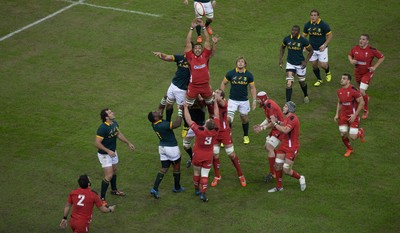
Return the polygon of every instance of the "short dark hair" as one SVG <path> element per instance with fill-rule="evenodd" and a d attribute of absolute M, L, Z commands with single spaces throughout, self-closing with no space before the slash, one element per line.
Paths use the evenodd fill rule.
<path fill-rule="evenodd" d="M 102 109 L 100 113 L 100 117 L 103 122 L 107 121 L 106 120 L 106 117 L 108 117 L 108 115 L 107 111 L 111 109 L 107 108 L 104 108 L 106 109 Z"/>
<path fill-rule="evenodd" d="M 148 119 L 151 123 L 155 122 L 154 116 L 153 112 L 149 112 L 148 115 Z"/>
<path fill-rule="evenodd" d="M 89 184 L 90 186 L 90 181 L 88 176 L 85 174 L 83 175 L 81 175 L 78 180 L 78 183 L 80 187 L 84 189 L 87 188 L 88 188 Z"/>
<path fill-rule="evenodd" d="M 295 28 L 300 31 L 300 26 L 296 25 L 295 25 L 291 28 L 294 29 Z"/>
<path fill-rule="evenodd" d="M 315 9 L 312 9 L 310 13 L 310 14 L 314 12 L 317 13 L 318 17 L 320 15 L 319 11 Z"/>
<path fill-rule="evenodd" d="M 200 45 L 202 48 L 203 46 L 201 43 L 197 42 L 193 44 L 192 42 L 193 45 L 192 46 L 193 49 L 196 45 Z"/>
<path fill-rule="evenodd" d="M 351 80 L 352 77 L 351 76 L 349 73 L 343 73 L 342 76 L 345 76 L 349 79 L 347 80 Z"/>
<path fill-rule="evenodd" d="M 361 36 L 365 36 L 367 39 L 368 41 L 370 38 L 369 34 L 363 33 L 365 34 L 361 34 Z"/>

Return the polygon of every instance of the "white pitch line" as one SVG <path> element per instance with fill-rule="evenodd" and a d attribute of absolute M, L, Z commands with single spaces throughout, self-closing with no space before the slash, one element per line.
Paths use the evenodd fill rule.
<path fill-rule="evenodd" d="M 97 8 L 112 10 L 117 11 L 130 13 L 143 15 L 148 16 L 157 17 L 161 17 L 161 15 L 149 13 L 137 11 L 131 10 L 126 10 L 126 9 L 110 7 L 97 5 L 83 2 L 79 3 L 82 5 L 85 5 Z M 63 1 L 73 3 L 76 1 L 68 0 L 60 0 Z"/>
<path fill-rule="evenodd" d="M 59 14 L 68 9 L 74 6 L 79 5 L 85 5 L 97 8 L 106 9 L 117 11 L 130 13 L 143 15 L 148 16 L 157 17 L 161 17 L 161 15 L 148 13 L 137 11 L 129 10 L 118 8 L 102 6 L 86 3 L 82 0 L 77 1 L 67 0 L 60 0 L 62 1 L 72 3 L 72 4 L 66 7 L 62 8 L 62 9 L 39 20 L 24 27 L 6 35 L 0 38 L 0 42 L 15 35 L 16 34 L 36 25 Z"/>
<path fill-rule="evenodd" d="M 0 38 L 0 42 L 10 37 L 11 37 L 16 34 L 23 31 L 40 23 L 57 15 L 70 8 L 79 4 L 81 4 L 81 2 L 72 2 L 74 3 L 70 5 L 61 9 L 58 11 L 43 18 L 22 28 L 19 29 Z"/>

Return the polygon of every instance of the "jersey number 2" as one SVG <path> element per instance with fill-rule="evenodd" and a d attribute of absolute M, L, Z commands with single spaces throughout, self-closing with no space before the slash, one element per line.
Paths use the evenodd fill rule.
<path fill-rule="evenodd" d="M 78 198 L 79 200 L 77 204 L 79 206 L 84 206 L 84 203 L 83 202 L 85 198 L 85 195 L 78 195 Z"/>

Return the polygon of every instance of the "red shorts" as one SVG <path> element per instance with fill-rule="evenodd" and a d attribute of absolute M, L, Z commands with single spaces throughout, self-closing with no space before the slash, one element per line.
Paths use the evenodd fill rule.
<path fill-rule="evenodd" d="M 70 222 L 70 226 L 74 233 L 87 233 L 89 230 L 89 221 L 86 221 L 76 220 L 72 218 L 71 218 Z"/>
<path fill-rule="evenodd" d="M 277 151 L 276 154 L 285 154 L 286 159 L 288 159 L 292 161 L 294 161 L 296 159 L 298 151 L 298 149 L 288 148 L 282 147 L 280 146 Z"/>
<path fill-rule="evenodd" d="M 349 116 L 345 115 L 343 115 L 341 114 L 339 118 L 338 123 L 339 127 L 341 125 L 347 125 L 351 128 L 359 128 L 360 117 L 356 117 L 356 119 L 351 123 L 349 123 L 348 118 L 349 120 Z"/>
<path fill-rule="evenodd" d="M 364 83 L 369 85 L 370 81 L 371 81 L 374 74 L 373 72 L 362 73 L 362 74 L 355 72 L 355 74 L 356 80 L 358 84 L 363 83 Z"/>
<path fill-rule="evenodd" d="M 213 152 L 203 152 L 199 151 L 201 152 L 193 152 L 192 163 L 195 166 L 201 167 L 203 168 L 210 169 L 213 163 Z"/>
<path fill-rule="evenodd" d="M 219 131 L 217 138 L 215 140 L 215 144 L 219 144 L 222 143 L 225 145 L 229 145 L 233 143 L 232 142 L 231 131 L 229 130 L 225 130 L 223 131 Z"/>
<path fill-rule="evenodd" d="M 195 99 L 197 98 L 199 94 L 205 99 L 212 97 L 213 92 L 210 85 L 208 83 L 206 84 L 194 85 L 190 83 L 189 84 L 187 92 L 187 97 L 190 99 Z"/>

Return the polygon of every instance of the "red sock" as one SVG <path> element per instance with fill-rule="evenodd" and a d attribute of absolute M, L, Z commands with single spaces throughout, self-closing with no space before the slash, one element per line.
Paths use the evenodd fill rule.
<path fill-rule="evenodd" d="M 275 171 L 276 177 L 276 187 L 278 188 L 282 188 L 282 170 L 277 170 Z"/>
<path fill-rule="evenodd" d="M 347 149 L 352 150 L 352 146 L 351 146 L 349 138 L 346 136 L 342 136 L 342 140 L 344 144 L 347 148 Z"/>
<path fill-rule="evenodd" d="M 368 111 L 368 107 L 369 97 L 366 93 L 363 97 L 364 103 L 365 103 L 363 109 L 365 110 L 363 111 Z"/>
<path fill-rule="evenodd" d="M 269 165 L 269 170 L 271 174 L 274 174 L 275 172 L 274 166 L 275 164 L 275 157 L 268 157 Z"/>
<path fill-rule="evenodd" d="M 193 181 L 195 190 L 199 190 L 199 188 L 200 176 L 195 176 L 194 174 L 193 179 Z"/>
<path fill-rule="evenodd" d="M 214 172 L 216 177 L 220 177 L 220 162 L 219 158 L 214 158 L 213 161 Z"/>
<path fill-rule="evenodd" d="M 300 174 L 298 173 L 294 170 L 292 170 L 292 175 L 291 175 L 293 178 L 300 179 Z"/>
<path fill-rule="evenodd" d="M 242 176 L 243 175 L 240 165 L 239 160 L 237 155 L 234 155 L 234 159 L 232 160 L 231 158 L 231 160 L 233 164 L 236 169 L 238 176 Z"/>
<path fill-rule="evenodd" d="M 208 177 L 201 177 L 200 184 L 200 189 L 201 193 L 205 193 L 207 189 L 208 185 Z"/>

